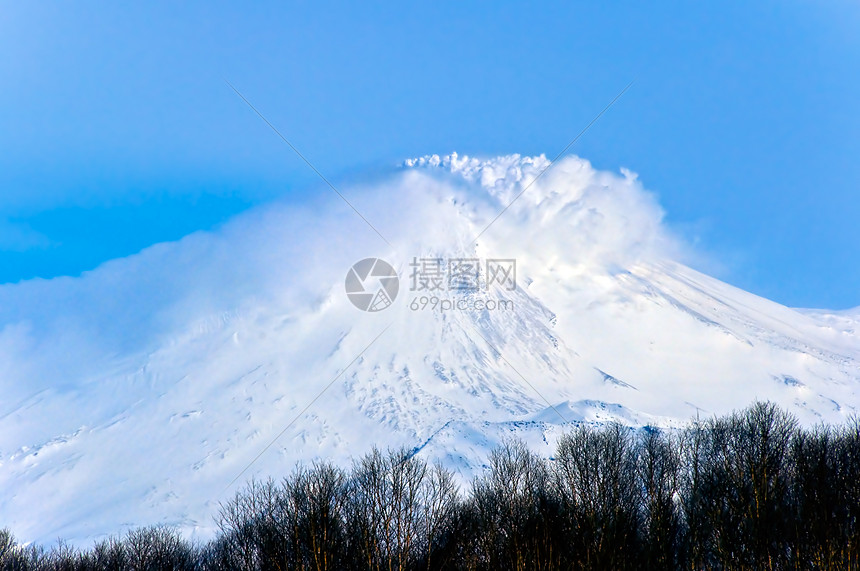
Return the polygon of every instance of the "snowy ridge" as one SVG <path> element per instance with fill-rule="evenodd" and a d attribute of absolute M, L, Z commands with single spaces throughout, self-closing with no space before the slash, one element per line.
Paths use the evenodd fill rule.
<path fill-rule="evenodd" d="M 328 384 L 332 385 L 241 478 L 284 474 L 298 461 L 326 458 L 341 464 L 375 446 L 401 446 L 445 463 L 467 479 L 483 466 L 488 449 L 515 434 L 546 456 L 568 423 L 618 421 L 628 425 L 679 425 L 697 414 L 720 414 L 758 399 L 772 399 L 807 423 L 841 421 L 860 407 L 860 314 L 793 310 L 734 288 L 682 264 L 689 254 L 662 224 L 662 209 L 631 172 L 603 173 L 578 157 L 565 158 L 539 178 L 476 242 L 473 238 L 548 165 L 546 158 L 501 157 L 485 160 L 453 156 L 411 159 L 400 173 L 371 187 L 348 189 L 351 199 L 393 245 L 389 248 L 340 202 L 313 209 L 276 205 L 243 215 L 215 233 L 200 233 L 103 266 L 83 276 L 0 287 L 0 487 L 0 522 L 25 540 L 51 541 L 59 536 L 79 543 L 138 524 L 167 523 L 204 536 L 211 534 L 217 504 L 235 491 L 227 486 Z M 423 256 L 517 259 L 517 289 L 492 289 L 479 297 L 513 302 L 513 310 L 417 311 L 410 308 L 410 263 Z M 344 277 L 354 261 L 378 255 L 393 264 L 400 276 L 400 292 L 392 307 L 377 313 L 360 312 L 344 294 Z"/>

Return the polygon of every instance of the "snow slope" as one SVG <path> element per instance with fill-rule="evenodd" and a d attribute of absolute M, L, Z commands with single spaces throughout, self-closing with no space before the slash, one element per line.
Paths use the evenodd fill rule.
<path fill-rule="evenodd" d="M 242 215 L 215 233 L 199 233 L 105 265 L 79 277 L 0 286 L 0 522 L 25 540 L 51 541 L 59 536 L 80 543 L 135 525 L 166 522 L 205 537 L 211 533 L 217 506 L 250 476 L 283 475 L 297 462 L 325 458 L 344 464 L 373 445 L 406 446 L 431 459 L 440 459 L 467 478 L 481 468 L 489 448 L 514 433 L 545 455 L 567 423 L 618 420 L 630 425 L 678 425 L 693 417 L 724 413 L 761 398 L 776 401 L 805 423 L 840 422 L 860 407 L 860 313 L 789 309 L 696 272 L 682 263 L 691 256 L 663 225 L 661 208 L 631 172 L 603 173 L 577 157 L 567 157 L 532 184 L 547 159 L 513 156 L 482 160 L 454 156 L 418 158 L 384 182 L 345 190 L 351 201 L 389 241 L 388 245 L 337 199 L 308 206 L 276 205 Z M 466 294 L 442 292 L 446 300 L 510 300 L 511 310 L 413 310 L 423 292 L 410 291 L 414 258 L 515 258 L 518 287 Z M 374 313 L 359 312 L 344 294 L 344 278 L 354 261 L 379 255 L 400 271 L 400 293 L 390 308 Z M 523 189 L 524 194 L 475 241 L 475 236 Z"/>

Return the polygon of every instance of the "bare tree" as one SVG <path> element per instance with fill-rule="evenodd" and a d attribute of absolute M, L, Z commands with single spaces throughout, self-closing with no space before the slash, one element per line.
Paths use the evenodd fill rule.
<path fill-rule="evenodd" d="M 641 432 L 637 450 L 638 486 L 642 493 L 641 506 L 642 504 L 643 563 L 647 569 L 676 569 L 682 561 L 679 557 L 681 549 L 681 525 L 676 500 L 680 486 L 679 476 L 680 460 L 678 450 L 674 442 L 658 429 L 646 428 Z"/>
<path fill-rule="evenodd" d="M 559 439 L 555 464 L 555 481 L 565 513 L 568 536 L 574 539 L 569 557 L 573 566 L 584 569 L 618 569 L 631 568 L 638 559 L 639 500 L 640 496 L 637 485 L 636 452 L 630 429 L 615 423 L 598 430 L 583 425 Z"/>
<path fill-rule="evenodd" d="M 375 449 L 355 463 L 351 475 L 349 521 L 351 544 L 360 558 L 355 564 L 368 569 L 399 569 L 428 568 L 435 563 L 434 554 L 444 555 L 443 543 L 447 524 L 453 517 L 457 502 L 457 489 L 450 474 L 439 466 L 433 467 L 404 449 L 390 450 L 386 453 Z"/>
<path fill-rule="evenodd" d="M 470 532 L 473 543 L 469 565 L 475 568 L 498 569 L 548 569 L 557 566 L 559 553 L 552 538 L 556 531 L 553 524 L 557 513 L 557 506 L 549 485 L 549 474 L 545 462 L 518 439 L 505 442 L 490 454 L 488 474 L 474 481 L 466 516 L 470 522 Z"/>
<path fill-rule="evenodd" d="M 695 453 L 687 452 L 697 460 L 692 474 L 688 471 L 685 503 L 691 528 L 691 538 L 697 549 L 694 564 L 706 566 L 716 565 L 739 569 L 780 569 L 787 565 L 790 553 L 791 511 L 788 504 L 790 485 L 790 444 L 796 428 L 796 420 L 770 403 L 756 403 L 749 408 L 726 417 L 709 421 L 703 431 L 696 431 L 689 441 L 696 449 Z"/>
<path fill-rule="evenodd" d="M 341 568 L 345 565 L 347 549 L 345 519 L 348 502 L 347 491 L 347 478 L 343 471 L 327 463 L 319 463 L 308 469 L 301 469 L 284 482 L 285 494 L 293 514 L 292 523 L 294 536 L 292 540 L 296 547 L 296 568 L 324 571 Z"/>
<path fill-rule="evenodd" d="M 124 541 L 127 553 L 129 571 L 191 571 L 195 565 L 195 554 L 192 548 L 176 530 L 166 527 L 154 526 L 134 530 L 129 532 Z"/>

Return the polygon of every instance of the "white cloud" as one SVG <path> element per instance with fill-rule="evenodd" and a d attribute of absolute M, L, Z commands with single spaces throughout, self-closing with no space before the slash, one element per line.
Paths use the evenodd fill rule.
<path fill-rule="evenodd" d="M 473 185 L 471 195 L 484 190 L 493 200 L 473 224 L 480 229 L 505 207 L 510 206 L 487 230 L 482 239 L 500 248 L 518 246 L 531 257 L 537 257 L 545 262 L 556 259 L 592 270 L 622 269 L 645 257 L 689 258 L 689 252 L 663 223 L 664 213 L 653 194 L 645 190 L 635 174 L 623 168 L 620 175 L 594 169 L 588 161 L 574 156 L 565 157 L 553 165 L 544 157 L 523 157 L 512 155 L 483 160 L 453 154 L 445 157 L 431 156 L 406 161 L 407 166 L 427 172 L 447 171 Z"/>
<path fill-rule="evenodd" d="M 674 255 L 683 250 L 662 223 L 663 210 L 629 170 L 619 175 L 596 170 L 587 161 L 573 156 L 562 159 L 529 187 L 530 182 L 550 164 L 545 157 L 506 156 L 482 160 L 453 154 L 445 157 L 432 156 L 407 161 L 407 168 L 376 184 L 344 189 L 353 203 L 395 246 L 390 249 L 351 209 L 333 196 L 311 207 L 273 203 L 237 217 L 215 232 L 198 232 L 176 242 L 159 244 L 130 257 L 110 261 L 81 276 L 29 281 L 0 287 L 0 349 L 21 367 L 8 365 L 0 384 L 6 390 L 29 391 L 97 373 L 104 356 L 146 350 L 172 331 L 221 312 L 231 312 L 254 299 L 275 298 L 299 312 L 319 304 L 340 287 L 345 269 L 356 260 L 373 254 L 387 257 L 404 269 L 410 257 L 429 252 L 473 251 L 472 240 L 523 188 L 529 188 L 478 240 L 481 253 L 517 258 L 524 271 L 539 271 L 560 263 L 586 271 L 617 271 L 645 257 Z"/>

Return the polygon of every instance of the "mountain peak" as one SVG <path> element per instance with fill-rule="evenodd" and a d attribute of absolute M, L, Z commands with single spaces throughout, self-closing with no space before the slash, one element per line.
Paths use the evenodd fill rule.
<path fill-rule="evenodd" d="M 721 414 L 757 399 L 771 399 L 807 423 L 840 420 L 860 407 L 860 329 L 855 316 L 798 312 L 735 288 L 680 264 L 676 254 L 683 249 L 662 222 L 663 211 L 634 175 L 601 172 L 577 157 L 566 157 L 551 166 L 545 157 L 509 156 L 483 160 L 453 155 L 408 160 L 406 169 L 374 185 L 343 189 L 364 220 L 339 201 L 317 208 L 275 204 L 240 216 L 216 232 L 196 234 L 105 265 L 82 276 L 0 287 L 0 350 L 5 355 L 0 385 L 6 396 L 0 418 L 0 511 L 17 534 L 28 540 L 85 540 L 132 525 L 167 523 L 208 535 L 217 502 L 230 496 L 229 483 L 238 477 L 278 475 L 294 463 L 323 457 L 342 464 L 373 446 L 404 446 L 445 462 L 465 479 L 483 464 L 487 450 L 513 433 L 544 454 L 571 423 L 612 421 L 673 426 L 699 414 Z"/>

